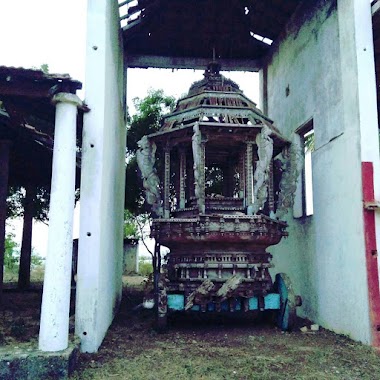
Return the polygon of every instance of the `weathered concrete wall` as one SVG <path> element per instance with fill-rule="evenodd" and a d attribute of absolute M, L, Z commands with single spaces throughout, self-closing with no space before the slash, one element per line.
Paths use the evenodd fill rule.
<path fill-rule="evenodd" d="M 262 95 L 267 101 L 268 113 L 282 132 L 292 141 L 295 137 L 295 130 L 312 118 L 315 132 L 315 151 L 312 155 L 314 200 L 314 216 L 295 219 L 291 212 L 287 215 L 290 237 L 270 250 L 274 254 L 275 272 L 287 272 L 293 280 L 297 292 L 302 295 L 304 303 L 299 313 L 334 331 L 350 335 L 354 339 L 369 343 L 371 339 L 363 224 L 361 170 L 362 152 L 361 148 L 363 128 L 367 129 L 367 135 L 376 136 L 377 129 L 372 119 L 377 117 L 370 109 L 371 124 L 363 125 L 358 99 L 362 96 L 359 92 L 358 69 L 354 68 L 358 42 L 355 35 L 355 26 L 353 21 L 354 7 L 369 8 L 363 1 L 355 0 L 322 0 L 310 0 L 302 4 L 288 25 L 280 42 L 274 47 L 263 77 L 267 79 L 267 87 Z M 369 15 L 361 13 L 362 29 L 371 28 L 370 19 L 363 23 Z M 378 157 L 378 144 L 372 144 L 370 158 Z M 364 67 L 360 67 L 359 72 L 364 73 Z M 370 54 L 365 60 L 371 60 Z"/>
<path fill-rule="evenodd" d="M 139 271 L 139 266 L 138 243 L 138 239 L 124 239 L 123 256 L 123 273 L 126 274 L 137 274 Z"/>
<path fill-rule="evenodd" d="M 91 110 L 84 118 L 81 190 L 81 212 L 77 284 L 76 331 L 81 340 L 81 350 L 87 352 L 95 352 L 100 345 L 118 307 L 121 295 L 122 284 L 121 280 L 123 249 L 123 222 L 125 175 L 125 135 L 124 106 L 125 96 L 124 63 L 119 28 L 118 1 L 98 0 L 89 0 L 88 5 L 87 50 L 86 73 L 86 102 Z"/>

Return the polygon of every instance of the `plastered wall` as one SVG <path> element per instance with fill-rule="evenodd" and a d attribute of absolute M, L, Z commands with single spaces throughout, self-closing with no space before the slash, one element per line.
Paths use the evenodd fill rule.
<path fill-rule="evenodd" d="M 86 65 L 86 102 L 91 110 L 84 116 L 82 161 L 80 234 L 78 264 L 76 318 L 76 334 L 81 338 L 81 349 L 85 352 L 96 352 L 101 343 L 118 307 L 122 291 L 123 221 L 125 177 L 125 143 L 126 133 L 124 117 L 125 85 L 122 47 L 120 36 L 118 6 L 117 1 L 101 0 L 89 0 L 88 6 L 87 48 Z"/>
<path fill-rule="evenodd" d="M 314 216 L 295 218 L 289 212 L 286 219 L 289 224 L 289 238 L 269 250 L 274 256 L 275 272 L 285 272 L 290 275 L 296 290 L 303 298 L 303 305 L 299 310 L 300 315 L 311 319 L 327 328 L 367 343 L 371 343 L 366 266 L 365 262 L 361 176 L 361 142 L 360 109 L 355 101 L 358 78 L 351 66 L 346 64 L 352 60 L 347 54 L 355 55 L 355 49 L 348 49 L 342 36 L 353 29 L 347 21 L 347 14 L 354 12 L 348 8 L 357 0 L 341 0 L 338 5 L 337 0 L 313 0 L 303 2 L 291 20 L 268 60 L 265 68 L 267 81 L 265 104 L 269 115 L 287 138 L 294 141 L 296 130 L 309 120 L 313 120 L 315 136 L 315 151 L 312 155 L 314 201 Z M 346 118 L 348 105 L 353 116 Z M 351 36 L 350 44 L 356 44 Z"/>

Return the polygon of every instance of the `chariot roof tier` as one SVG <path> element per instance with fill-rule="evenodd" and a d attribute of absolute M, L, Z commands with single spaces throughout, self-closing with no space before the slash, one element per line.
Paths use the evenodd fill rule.
<path fill-rule="evenodd" d="M 166 143 L 169 136 L 176 143 L 188 140 L 192 136 L 194 124 L 198 123 L 201 131 L 210 139 L 218 142 L 225 140 L 229 144 L 241 141 L 254 140 L 264 125 L 270 129 L 275 148 L 281 148 L 290 142 L 282 136 L 271 120 L 258 109 L 255 103 L 245 96 L 236 83 L 220 74 L 220 65 L 216 62 L 211 62 L 205 71 L 203 79 L 192 84 L 187 95 L 178 101 L 174 111 L 163 119 L 162 127 L 159 131 L 147 136 L 158 144 Z"/>

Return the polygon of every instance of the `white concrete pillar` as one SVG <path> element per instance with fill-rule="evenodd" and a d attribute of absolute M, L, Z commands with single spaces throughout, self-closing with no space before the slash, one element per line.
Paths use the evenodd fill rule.
<path fill-rule="evenodd" d="M 265 115 L 268 115 L 268 70 L 266 66 L 259 71 L 259 106 Z"/>
<path fill-rule="evenodd" d="M 76 95 L 68 93 L 60 93 L 54 96 L 53 101 L 56 105 L 55 129 L 51 189 L 49 219 L 48 246 L 46 261 L 42 303 L 39 339 L 39 349 L 43 351 L 58 351 L 66 349 L 68 345 L 69 315 L 71 282 L 72 250 L 72 235 L 75 185 L 76 149 L 76 128 L 77 106 L 82 102 Z"/>
<path fill-rule="evenodd" d="M 125 85 L 126 81 L 122 38 L 120 29 L 119 8 L 117 0 L 87 0 L 86 82 L 86 101 L 91 111 L 84 115 L 81 172 L 81 207 L 76 300 L 75 331 L 81 342 L 81 351 L 86 352 L 96 352 L 103 339 L 120 303 L 122 291 L 123 230 L 125 189 L 125 144 L 126 140 Z"/>
<path fill-rule="evenodd" d="M 341 65 L 342 87 L 344 114 L 344 119 L 347 131 L 354 136 L 355 140 L 351 138 L 351 144 L 360 144 L 360 156 L 361 162 L 371 162 L 374 170 L 374 200 L 380 200 L 380 172 L 378 122 L 376 82 L 372 22 L 371 4 L 362 0 L 338 0 L 338 6 Z M 362 318 L 359 325 L 355 326 L 354 340 L 357 336 L 364 342 L 370 341 L 374 345 L 380 348 L 380 336 L 378 328 L 380 319 L 377 311 L 379 307 L 379 300 L 373 289 L 373 281 L 378 281 L 378 274 L 380 270 L 377 266 L 380 262 L 370 251 L 378 249 L 380 238 L 380 216 L 377 211 L 374 215 L 376 226 L 376 244 L 372 243 L 368 247 L 368 242 L 371 238 L 371 232 L 367 225 L 363 223 L 364 231 L 359 230 L 362 234 L 363 251 L 360 258 L 356 255 L 355 259 L 361 259 L 360 266 L 351 265 L 355 272 L 355 281 L 353 285 L 357 294 L 356 299 L 360 299 L 363 304 L 362 309 L 364 315 L 368 315 L 368 319 Z M 364 270 L 366 270 L 365 276 L 362 276 Z M 369 338 L 367 329 L 369 323 Z M 356 134 L 359 129 L 360 135 Z M 359 142 L 355 139 L 359 137 Z"/>

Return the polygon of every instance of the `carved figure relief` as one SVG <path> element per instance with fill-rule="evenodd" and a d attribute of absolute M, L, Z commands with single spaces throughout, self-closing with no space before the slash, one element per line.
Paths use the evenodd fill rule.
<path fill-rule="evenodd" d="M 140 170 L 143 181 L 143 186 L 145 190 L 146 201 L 152 206 L 152 210 L 157 216 L 162 216 L 161 196 L 160 191 L 160 183 L 154 167 L 155 162 L 156 144 L 150 142 L 147 136 L 144 136 L 138 143 L 138 149 L 136 155 L 138 166 Z"/>
<path fill-rule="evenodd" d="M 285 216 L 289 209 L 293 208 L 297 184 L 302 165 L 302 155 L 300 149 L 297 145 L 293 143 L 290 148 L 288 152 L 283 156 L 282 165 L 282 170 L 283 172 L 280 184 L 280 190 L 277 209 L 276 213 L 276 217 L 281 219 Z"/>
<path fill-rule="evenodd" d="M 261 128 L 261 133 L 257 135 L 256 140 L 258 155 L 259 160 L 254 174 L 254 195 L 253 212 L 256 213 L 262 208 L 263 208 L 268 196 L 268 184 L 270 176 L 270 166 L 273 153 L 273 141 L 270 136 L 271 132 L 270 128 L 265 125 Z"/>
<path fill-rule="evenodd" d="M 199 123 L 195 123 L 193 128 L 192 145 L 193 156 L 194 166 L 194 176 L 195 196 L 197 199 L 198 205 L 200 212 L 204 212 L 205 205 L 204 194 L 204 156 L 202 144 L 202 138 L 201 133 L 199 127 Z"/>

